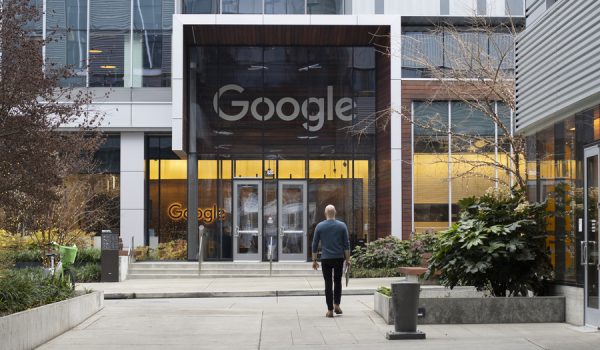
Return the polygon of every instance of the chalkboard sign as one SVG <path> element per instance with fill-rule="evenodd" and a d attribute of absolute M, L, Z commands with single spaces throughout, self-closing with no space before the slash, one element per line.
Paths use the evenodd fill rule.
<path fill-rule="evenodd" d="M 104 250 L 118 250 L 119 248 L 119 235 L 110 233 L 111 234 L 105 233 L 103 233 L 101 237 L 101 249 Z"/>

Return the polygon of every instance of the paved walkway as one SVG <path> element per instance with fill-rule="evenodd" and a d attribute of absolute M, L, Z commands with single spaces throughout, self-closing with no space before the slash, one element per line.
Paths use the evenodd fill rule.
<path fill-rule="evenodd" d="M 78 285 L 78 289 L 104 290 L 106 299 L 123 298 L 153 298 L 176 297 L 198 297 L 241 296 L 245 297 L 260 296 L 319 295 L 323 295 L 324 283 L 322 277 L 317 276 L 313 277 L 263 277 L 241 278 L 218 278 L 162 279 L 146 280 L 142 279 L 128 280 L 116 283 L 84 283 Z M 346 294 L 372 294 L 379 286 L 389 286 L 393 282 L 404 280 L 403 278 L 351 279 L 347 288 L 344 288 Z"/>
<path fill-rule="evenodd" d="M 381 318 L 372 311 L 373 296 L 345 296 L 342 300 L 344 315 L 329 319 L 324 317 L 324 297 L 219 298 L 179 299 L 108 300 L 104 309 L 77 327 L 42 346 L 39 350 L 99 349 L 242 349 L 379 349 L 478 349 L 495 350 L 564 349 L 597 350 L 600 346 L 600 333 L 563 324 L 462 325 L 431 325 L 418 327 L 427 334 L 427 340 L 397 341 L 387 341 L 383 335 L 393 327 L 385 324 Z"/>

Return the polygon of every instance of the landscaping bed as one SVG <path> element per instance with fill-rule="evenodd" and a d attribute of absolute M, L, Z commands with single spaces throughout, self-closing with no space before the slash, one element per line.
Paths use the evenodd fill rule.
<path fill-rule="evenodd" d="M 565 298 L 560 296 L 534 297 L 507 297 L 463 296 L 474 293 L 473 289 L 460 290 L 454 293 L 439 287 L 437 292 L 421 293 L 428 296 L 419 298 L 419 309 L 422 315 L 418 319 L 418 324 L 479 324 L 502 323 L 542 323 L 565 322 Z M 374 311 L 378 314 L 389 324 L 394 324 L 394 316 L 395 312 L 391 297 L 377 290 L 374 295 Z"/>

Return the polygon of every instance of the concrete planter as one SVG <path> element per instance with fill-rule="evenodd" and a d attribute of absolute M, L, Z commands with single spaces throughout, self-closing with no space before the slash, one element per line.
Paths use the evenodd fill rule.
<path fill-rule="evenodd" d="M 548 297 L 513 297 L 507 298 L 485 297 L 425 297 L 419 299 L 419 309 L 424 313 L 418 320 L 418 324 L 478 324 L 501 323 L 534 323 L 565 322 L 565 298 L 560 296 L 552 296 Z M 391 298 L 375 292 L 375 310 L 389 325 L 394 323 L 394 312 Z"/>
<path fill-rule="evenodd" d="M 33 349 L 52 339 L 79 324 L 103 308 L 103 292 L 94 292 L 66 300 L 25 311 L 5 316 L 0 318 L 0 337 L 3 349 L 26 350 Z"/>

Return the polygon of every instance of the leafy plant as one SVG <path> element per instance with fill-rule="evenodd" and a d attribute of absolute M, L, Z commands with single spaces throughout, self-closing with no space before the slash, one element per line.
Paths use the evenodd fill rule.
<path fill-rule="evenodd" d="M 87 248 L 79 249 L 75 261 L 75 265 L 98 264 L 100 263 L 101 257 L 101 250 L 97 248 Z"/>
<path fill-rule="evenodd" d="M 42 262 L 42 254 L 40 250 L 36 249 L 24 249 L 18 251 L 14 253 L 14 256 L 15 262 Z"/>
<path fill-rule="evenodd" d="M 383 286 L 380 286 L 377 290 L 378 293 L 385 295 L 389 297 L 392 295 L 391 288 Z"/>
<path fill-rule="evenodd" d="M 353 267 L 360 269 L 393 269 L 402 266 L 421 266 L 423 253 L 432 252 L 435 239 L 435 235 L 431 234 L 418 234 L 409 240 L 401 240 L 396 237 L 392 236 L 385 237 L 369 243 L 364 246 L 357 246 L 354 250 L 352 255 Z"/>
<path fill-rule="evenodd" d="M 491 189 L 484 196 L 466 198 L 458 202 L 461 208 L 459 222 L 440 234 L 431 259 L 428 275 L 441 270 L 440 283 L 451 288 L 458 285 L 473 285 L 479 290 L 489 290 L 493 296 L 525 296 L 529 290 L 536 294 L 543 294 L 544 282 L 552 278 L 552 271 L 548 252 L 545 247 L 546 234 L 543 226 L 545 214 L 545 203 L 528 203 L 522 191 L 499 190 Z"/>
<path fill-rule="evenodd" d="M 72 266 L 71 268 L 75 273 L 77 283 L 81 283 L 98 282 L 101 280 L 101 267 L 99 263 L 90 263 L 85 265 L 77 266 Z"/>
<path fill-rule="evenodd" d="M 352 267 L 350 274 L 352 278 L 374 278 L 395 277 L 399 277 L 403 275 L 399 273 L 397 268 L 377 268 L 373 269 L 359 268 Z"/>
<path fill-rule="evenodd" d="M 8 314 L 23 311 L 32 308 L 67 299 L 73 296 L 73 291 L 70 285 L 66 279 L 60 279 L 47 276 L 42 269 L 32 269 L 10 270 L 4 277 L 0 279 L 0 315 Z"/>

